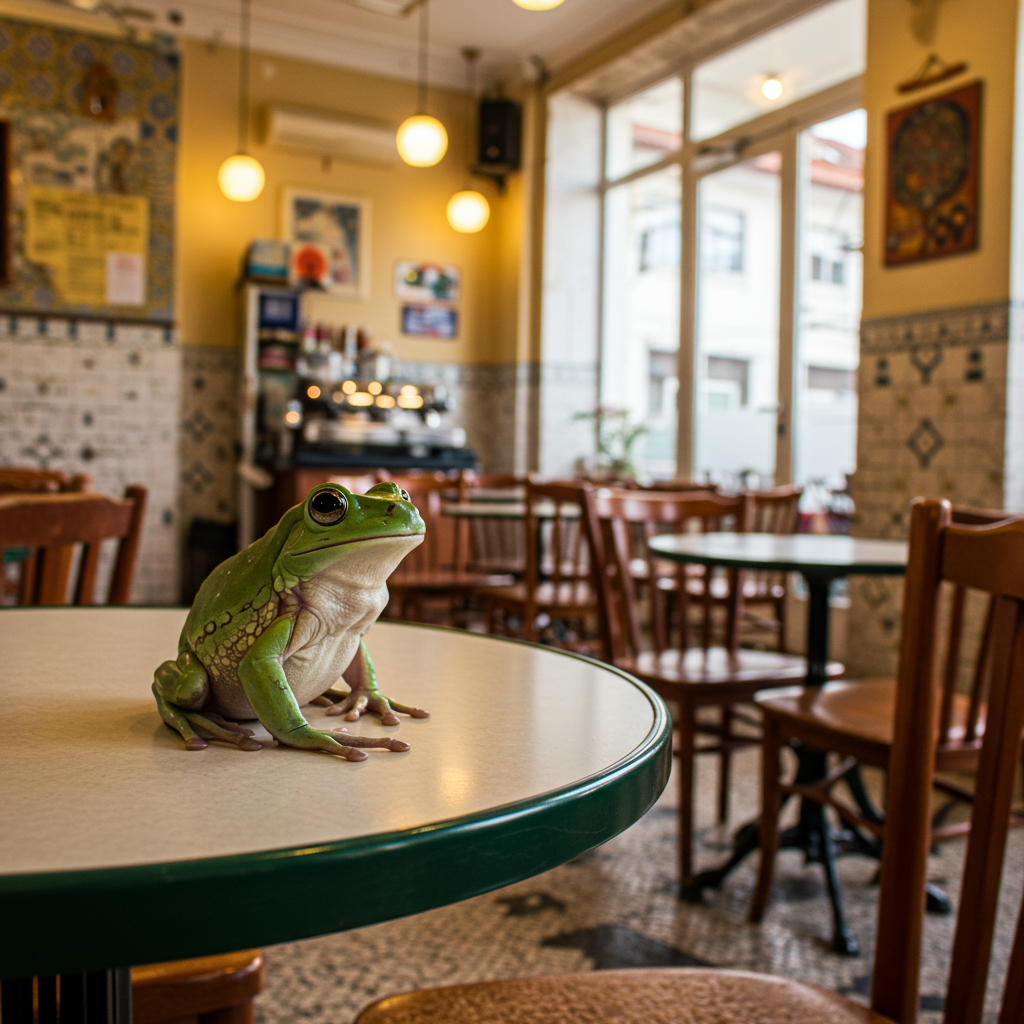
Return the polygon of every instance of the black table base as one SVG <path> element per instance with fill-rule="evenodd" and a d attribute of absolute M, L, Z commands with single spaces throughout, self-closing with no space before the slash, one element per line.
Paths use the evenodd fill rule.
<path fill-rule="evenodd" d="M 0 1015 L 4 1024 L 89 1024 L 132 1024 L 130 967 L 114 970 L 0 980 Z"/>

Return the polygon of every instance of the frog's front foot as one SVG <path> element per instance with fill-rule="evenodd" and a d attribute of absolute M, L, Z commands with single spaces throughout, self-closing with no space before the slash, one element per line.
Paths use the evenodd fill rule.
<path fill-rule="evenodd" d="M 333 703 L 326 711 L 326 715 L 344 715 L 346 720 L 355 721 L 368 712 L 378 715 L 383 725 L 398 725 L 400 721 L 395 713 L 396 711 L 414 718 L 424 719 L 429 717 L 429 712 L 418 708 L 401 704 L 384 697 L 379 691 L 366 688 L 354 688 L 346 694 L 332 688 L 323 695 Z"/>
<path fill-rule="evenodd" d="M 386 737 L 375 737 L 353 736 L 344 728 L 336 730 L 320 730 L 307 725 L 290 732 L 285 736 L 277 736 L 280 743 L 302 749 L 322 750 L 342 757 L 350 761 L 365 761 L 368 755 L 361 747 L 382 748 L 397 752 L 403 752 L 410 749 L 409 744 L 403 741 Z"/>

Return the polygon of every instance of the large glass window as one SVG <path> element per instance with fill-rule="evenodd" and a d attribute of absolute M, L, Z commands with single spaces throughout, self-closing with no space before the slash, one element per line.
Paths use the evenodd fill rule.
<path fill-rule="evenodd" d="M 835 0 L 698 66 L 692 75 L 691 139 L 700 140 L 715 136 L 777 107 L 781 107 L 862 73 L 865 59 L 865 0 Z"/>
<path fill-rule="evenodd" d="M 682 140 L 682 83 L 678 77 L 673 77 L 624 101 L 609 108 L 607 120 L 607 147 L 606 174 L 609 179 L 614 179 L 660 161 L 680 148 Z"/>
<path fill-rule="evenodd" d="M 778 336 L 780 192 L 780 153 L 772 153 L 708 175 L 700 181 L 698 195 L 699 234 L 696 333 L 695 471 L 729 487 L 772 485 L 775 466 L 776 419 L 778 400 Z"/>
<path fill-rule="evenodd" d="M 866 113 L 861 109 L 810 127 L 800 135 L 801 168 L 798 309 L 796 336 L 797 367 L 794 385 L 796 411 L 794 480 L 801 483 L 821 481 L 830 487 L 842 486 L 844 477 L 856 467 L 856 378 L 861 300 L 861 255 L 863 212 L 863 168 L 866 139 Z"/>

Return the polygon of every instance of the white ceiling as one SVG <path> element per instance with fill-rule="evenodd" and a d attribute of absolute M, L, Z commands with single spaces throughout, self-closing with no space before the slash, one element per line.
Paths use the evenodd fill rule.
<path fill-rule="evenodd" d="M 481 49 L 479 83 L 512 82 L 531 75 L 529 57 L 536 54 L 552 71 L 669 4 L 672 0 L 567 0 L 553 11 L 533 12 L 518 8 L 511 0 L 429 0 L 430 82 L 458 89 L 465 84 L 465 65 L 459 51 L 467 45 Z M 362 9 L 340 0 L 252 0 L 252 43 L 254 50 L 329 64 L 405 80 L 416 80 L 419 12 L 401 18 Z M 193 38 L 235 44 L 239 41 L 239 0 L 114 0 L 114 5 L 152 11 L 155 22 L 136 21 L 140 28 L 152 28 Z M 28 5 L 53 12 L 53 4 L 42 0 L 27 0 Z M 183 22 L 177 27 L 168 16 L 172 11 L 182 14 Z M 109 23 L 109 18 L 98 14 L 87 16 Z"/>

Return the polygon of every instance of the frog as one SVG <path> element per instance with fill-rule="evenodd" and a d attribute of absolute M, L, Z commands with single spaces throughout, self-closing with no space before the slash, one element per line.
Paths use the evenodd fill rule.
<path fill-rule="evenodd" d="M 250 752 L 263 746 L 240 721 L 258 719 L 280 745 L 335 754 L 349 761 L 366 760 L 365 747 L 407 752 L 409 743 L 395 738 L 350 735 L 346 728 L 319 729 L 309 725 L 300 708 L 308 704 L 326 707 L 325 713 L 354 721 L 371 712 L 386 726 L 398 726 L 398 712 L 417 719 L 430 717 L 427 711 L 384 698 L 363 638 L 389 601 L 386 580 L 408 552 L 424 541 L 426 525 L 406 491 L 392 482 L 383 482 L 358 495 L 334 482 L 313 487 L 302 503 L 293 507 L 264 536 L 217 566 L 200 587 L 180 634 L 177 659 L 165 661 L 155 670 L 152 688 L 162 720 L 182 735 L 187 750 L 204 750 L 209 739 L 224 741 Z"/>

